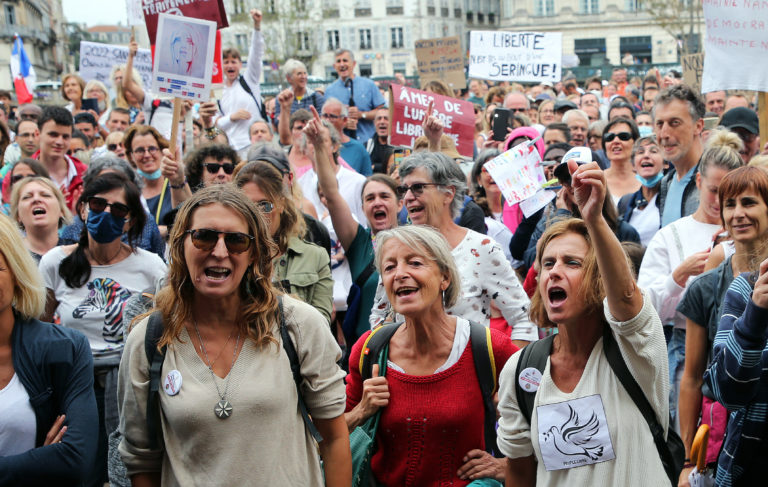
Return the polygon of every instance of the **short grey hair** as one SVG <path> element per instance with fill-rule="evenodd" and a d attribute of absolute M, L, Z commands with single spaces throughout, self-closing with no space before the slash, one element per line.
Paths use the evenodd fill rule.
<path fill-rule="evenodd" d="M 461 284 L 460 275 L 451 252 L 451 248 L 444 236 L 432 227 L 424 225 L 408 225 L 398 227 L 378 233 L 376 237 L 377 242 L 375 258 L 375 263 L 380 276 L 382 272 L 383 250 L 388 240 L 397 239 L 409 248 L 418 252 L 423 256 L 436 263 L 440 272 L 448 278 L 449 284 L 443 293 L 442 302 L 445 309 L 454 306 L 459 297 Z"/>
<path fill-rule="evenodd" d="M 306 65 L 302 62 L 298 60 L 294 59 L 290 59 L 285 62 L 283 68 L 283 72 L 286 77 L 291 77 L 297 69 L 302 69 L 305 71 L 307 71 Z"/>
<path fill-rule="evenodd" d="M 562 119 L 562 122 L 568 124 L 571 119 L 576 118 L 581 118 L 589 124 L 589 118 L 587 114 L 583 110 L 577 109 L 567 110 Z"/>
<path fill-rule="evenodd" d="M 323 106 L 325 106 L 329 104 L 337 104 L 341 106 L 341 116 L 346 117 L 348 117 L 349 112 L 348 107 L 348 106 L 338 99 L 333 97 L 329 97 L 328 99 L 327 97 Z"/>
<path fill-rule="evenodd" d="M 450 208 L 453 219 L 458 216 L 463 205 L 466 188 L 466 177 L 457 163 L 446 155 L 440 152 L 434 152 L 422 151 L 413 154 L 403 160 L 399 168 L 400 179 L 402 180 L 417 168 L 421 167 L 426 170 L 432 182 L 440 185 L 439 190 L 443 192 L 448 192 L 445 187 L 450 186 L 454 188 L 453 200 Z"/>
<path fill-rule="evenodd" d="M 354 57 L 354 53 L 350 50 L 345 48 L 338 48 L 334 53 L 334 59 L 339 56 L 345 53 L 349 55 L 351 61 L 355 61 Z"/>
<path fill-rule="evenodd" d="M 143 186 L 143 182 L 136 172 L 127 161 L 116 156 L 110 155 L 103 155 L 91 160 L 89 167 L 82 176 L 84 186 L 86 186 L 102 172 L 106 170 L 114 171 L 125 176 L 128 180 L 133 182 L 140 190 Z"/>

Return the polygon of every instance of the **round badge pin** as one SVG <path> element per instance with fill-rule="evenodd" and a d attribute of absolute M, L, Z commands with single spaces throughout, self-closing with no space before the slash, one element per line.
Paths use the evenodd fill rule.
<path fill-rule="evenodd" d="M 164 382 L 164 390 L 169 396 L 173 396 L 179 393 L 180 389 L 182 385 L 182 378 L 181 373 L 177 370 L 172 370 L 166 375 Z"/>
<path fill-rule="evenodd" d="M 519 385 L 527 392 L 534 392 L 538 390 L 542 377 L 542 373 L 536 368 L 532 367 L 528 367 L 521 372 L 518 378 Z"/>

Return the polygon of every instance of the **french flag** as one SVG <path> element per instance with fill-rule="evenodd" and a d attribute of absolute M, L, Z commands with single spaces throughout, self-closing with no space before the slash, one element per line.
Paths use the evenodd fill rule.
<path fill-rule="evenodd" d="M 16 34 L 11 55 L 10 65 L 17 97 L 18 103 L 23 104 L 32 102 L 33 98 L 33 89 L 36 82 L 36 74 L 24 48 L 22 39 Z"/>

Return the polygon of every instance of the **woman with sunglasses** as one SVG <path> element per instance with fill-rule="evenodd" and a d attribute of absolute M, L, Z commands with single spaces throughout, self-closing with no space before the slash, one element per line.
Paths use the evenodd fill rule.
<path fill-rule="evenodd" d="M 209 144 L 195 149 L 186 156 L 185 160 L 187 181 L 191 189 L 195 190 L 215 184 L 227 183 L 233 181 L 233 172 L 239 161 L 238 153 L 228 145 L 220 144 Z"/>
<path fill-rule="evenodd" d="M 635 174 L 635 179 L 640 182 L 641 188 L 635 192 L 621 197 L 618 203 L 618 210 L 623 219 L 635 228 L 640 236 L 642 245 L 646 247 L 661 225 L 658 194 L 660 189 L 660 182 L 663 176 L 663 167 L 664 163 L 661 150 L 654 135 L 639 138 L 634 144 L 632 150 L 632 162 Z"/>
<path fill-rule="evenodd" d="M 606 183 L 615 204 L 625 195 L 633 193 L 640 189 L 641 185 L 635 177 L 635 173 L 632 163 L 632 151 L 634 143 L 640 136 L 635 122 L 627 118 L 616 118 L 608 123 L 605 127 L 602 138 L 602 147 L 610 163 L 609 167 L 605 169 Z"/>
<path fill-rule="evenodd" d="M 99 412 L 98 456 L 93 477 L 85 485 L 99 485 L 106 481 L 107 436 L 117 428 L 118 416 L 116 397 L 117 371 L 124 343 L 122 311 L 126 301 L 132 294 L 156 287 L 166 271 L 166 265 L 158 256 L 137 247 L 146 216 L 137 187 L 123 176 L 115 173 L 107 173 L 86 184 L 78 202 L 88 206 L 88 213 L 81 237 L 77 244 L 55 247 L 43 256 L 39 265 L 48 294 L 43 320 L 52 321 L 55 315 L 61 325 L 81 331 L 88 338 L 94 361 L 94 386 Z M 122 233 L 128 233 L 128 245 L 121 241 Z"/>
<path fill-rule="evenodd" d="M 50 179 L 37 176 L 25 177 L 14 186 L 11 199 L 11 219 L 17 222 L 24 235 L 23 240 L 25 246 L 35 260 L 39 262 L 42 256 L 50 250 L 60 244 L 59 229 L 72 218 L 61 191 Z"/>
<path fill-rule="evenodd" d="M 301 239 L 306 230 L 304 220 L 300 211 L 295 206 L 288 187 L 284 185 L 282 176 L 270 163 L 257 161 L 246 165 L 237 173 L 236 184 L 262 212 L 266 220 L 271 238 L 277 245 L 277 254 L 274 258 L 273 269 L 273 280 L 276 286 L 316 308 L 330 324 L 333 301 L 333 280 L 331 276 L 329 256 L 322 247 Z"/>
<path fill-rule="evenodd" d="M 227 185 L 214 185 L 197 191 L 180 209 L 170 236 L 170 266 L 166 284 L 157 295 L 155 310 L 161 314 L 163 327 L 158 346 L 167 347 L 159 377 L 171 377 L 180 388 L 174 393 L 159 392 L 157 415 L 162 438 L 149 438 L 146 419 L 150 372 L 145 349 L 148 319 L 140 320 L 129 334 L 120 369 L 118 396 L 123 437 L 119 450 L 134 486 L 193 485 L 206 478 L 222 485 L 272 485 L 323 486 L 335 487 L 350 486 L 351 470 L 349 435 L 343 414 L 345 406 L 344 373 L 335 365 L 341 353 L 322 315 L 307 304 L 282 293 L 273 286 L 273 258 L 277 251 L 260 209 L 241 192 Z M 318 445 L 308 433 L 297 405 L 297 388 L 282 341 L 280 327 L 284 325 L 300 358 L 301 396 L 323 440 Z M 321 471 L 318 452 L 324 463 Z"/>

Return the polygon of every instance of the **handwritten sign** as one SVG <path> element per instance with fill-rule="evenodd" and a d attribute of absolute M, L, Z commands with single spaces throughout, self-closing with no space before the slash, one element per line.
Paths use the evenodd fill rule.
<path fill-rule="evenodd" d="M 715 0 L 703 0 L 703 10 L 706 23 L 705 56 L 702 80 L 702 93 L 727 89 L 738 89 L 768 92 L 768 64 L 760 61 L 768 55 L 768 38 L 765 33 L 768 22 L 768 3 L 759 1 Z"/>
<path fill-rule="evenodd" d="M 701 93 L 701 82 L 704 60 L 704 53 L 696 53 L 682 56 L 683 76 L 684 83 L 693 88 L 697 93 Z"/>
<path fill-rule="evenodd" d="M 519 206 L 525 218 L 528 218 L 546 205 L 558 195 L 555 191 L 546 189 L 541 189 L 532 196 L 519 203 Z"/>
<path fill-rule="evenodd" d="M 541 165 L 540 153 L 528 142 L 523 142 L 486 163 L 484 167 L 495 181 L 504 196 L 506 202 L 510 205 L 521 202 L 535 195 L 546 181 Z"/>
<path fill-rule="evenodd" d="M 215 46 L 216 22 L 165 14 L 160 14 L 158 24 L 155 54 L 152 77 L 152 91 L 157 94 L 161 94 L 201 101 L 207 101 L 210 97 L 210 92 Z"/>
<path fill-rule="evenodd" d="M 555 82 L 561 80 L 562 42 L 562 33 L 483 31 L 471 31 L 470 39 L 469 77 L 503 81 L 537 82 L 548 81 Z"/>
<path fill-rule="evenodd" d="M 103 82 L 109 88 L 113 84 L 110 75 L 112 67 L 117 64 L 125 64 L 128 56 L 128 46 L 123 46 L 81 41 L 80 46 L 80 60 L 79 71 L 81 76 L 85 81 L 96 80 Z M 150 51 L 146 49 L 139 49 L 134 59 L 133 69 L 137 71 L 141 77 L 145 90 L 148 90 L 151 84 L 152 72 L 152 57 Z"/>
<path fill-rule="evenodd" d="M 143 12 L 148 34 L 151 45 L 156 43 L 159 15 L 165 13 L 174 15 L 208 20 L 216 23 L 216 28 L 221 29 L 229 26 L 227 17 L 222 0 L 177 0 L 173 1 L 165 0 L 143 0 Z"/>
<path fill-rule="evenodd" d="M 426 92 L 393 83 L 390 87 L 390 144 L 394 146 L 405 146 L 412 147 L 415 139 L 423 134 L 422 126 L 430 101 L 434 101 L 433 114 L 440 118 L 444 125 L 444 133 L 452 137 L 460 154 L 467 157 L 472 157 L 473 151 L 474 117 L 474 108 L 470 102 L 454 98 Z"/>
<path fill-rule="evenodd" d="M 455 90 L 467 87 L 464 72 L 464 57 L 459 36 L 441 38 L 417 40 L 415 44 L 415 52 L 417 60 L 419 78 L 422 88 L 428 82 L 434 80 L 442 81 Z"/>
<path fill-rule="evenodd" d="M 128 25 L 132 26 L 143 25 L 144 23 L 144 18 L 142 8 L 142 4 L 141 0 L 125 0 L 126 4 L 126 9 Z"/>

